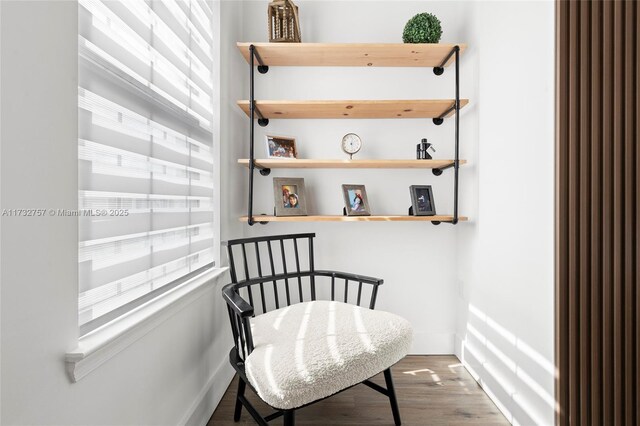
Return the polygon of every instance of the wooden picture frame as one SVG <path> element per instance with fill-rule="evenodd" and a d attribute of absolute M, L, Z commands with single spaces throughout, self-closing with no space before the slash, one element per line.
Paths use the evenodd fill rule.
<path fill-rule="evenodd" d="M 366 192 L 365 185 L 353 184 L 343 184 L 342 189 L 346 212 L 347 216 L 370 216 L 371 214 L 368 198 Z"/>
<path fill-rule="evenodd" d="M 435 202 L 434 204 L 433 191 L 431 185 L 412 185 L 410 188 L 411 199 L 412 203 L 413 215 L 418 216 L 431 216 L 436 215 Z"/>
<path fill-rule="evenodd" d="M 304 178 L 285 178 L 273 178 L 273 184 L 274 194 L 275 216 L 307 216 L 306 197 L 306 192 Z"/>
<path fill-rule="evenodd" d="M 266 155 L 268 159 L 297 159 L 298 153 L 296 143 L 296 139 L 292 137 L 270 135 L 266 135 L 265 139 Z"/>

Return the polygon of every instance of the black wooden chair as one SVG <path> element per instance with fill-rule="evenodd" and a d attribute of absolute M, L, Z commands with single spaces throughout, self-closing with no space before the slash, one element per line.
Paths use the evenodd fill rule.
<path fill-rule="evenodd" d="M 230 362 L 240 378 L 233 420 L 239 421 L 243 405 L 259 425 L 267 425 L 269 421 L 284 415 L 284 425 L 294 425 L 294 411 L 361 383 L 389 397 L 395 425 L 401 424 L 390 367 L 407 354 L 411 341 L 411 328 L 407 321 L 390 313 L 374 311 L 378 290 L 384 280 L 348 273 L 315 269 L 313 240 L 316 234 L 295 234 L 238 239 L 226 242 L 230 267 L 231 283 L 223 287 L 223 296 L 227 304 L 235 346 L 230 350 Z M 264 416 L 244 397 L 247 385 L 276 411 Z M 329 368 L 313 373 L 323 377 L 308 378 L 308 370 L 316 364 L 335 362 Z M 293 387 L 286 391 L 283 384 L 272 377 L 279 373 L 293 377 Z M 386 388 L 368 380 L 381 371 L 385 374 Z M 286 345 L 287 333 L 293 337 L 291 347 L 280 351 L 279 345 Z M 345 328 L 328 334 L 325 322 L 335 321 L 328 327 Z M 308 345 L 316 344 L 313 353 L 300 355 Z M 290 353 L 292 359 L 284 360 L 287 364 L 273 367 Z M 313 383 L 325 385 L 317 394 Z M 386 354 L 386 358 L 379 362 L 375 354 Z M 309 341 L 305 341 L 305 333 L 309 333 Z"/>

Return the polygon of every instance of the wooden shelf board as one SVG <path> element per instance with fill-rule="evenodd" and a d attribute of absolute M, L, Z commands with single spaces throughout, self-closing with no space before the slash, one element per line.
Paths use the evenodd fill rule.
<path fill-rule="evenodd" d="M 371 222 L 393 222 L 391 221 L 408 222 L 415 221 L 430 222 L 434 221 L 449 222 L 453 221 L 453 216 L 449 215 L 425 216 L 392 215 L 378 216 L 352 216 L 330 215 L 294 216 L 267 216 L 257 215 L 253 217 L 255 221 L 274 222 L 356 222 L 360 221 Z M 459 221 L 467 221 L 468 217 L 459 216 Z M 243 215 L 239 220 L 245 222 L 249 219 Z"/>
<path fill-rule="evenodd" d="M 391 44 L 373 43 L 237 43 L 238 48 L 249 64 L 250 60 L 249 46 L 253 44 L 265 65 L 272 66 L 348 66 L 371 67 L 434 67 L 439 66 L 456 44 L 407 44 L 395 43 Z M 466 49 L 466 44 L 458 44 L 461 53 Z M 450 65 L 454 60 L 453 55 L 444 66 Z"/>
<path fill-rule="evenodd" d="M 259 167 L 275 169 L 276 168 L 296 169 L 319 168 L 331 169 L 338 168 L 373 169 L 379 168 L 382 169 L 424 169 L 443 168 L 453 164 L 453 160 L 382 160 L 364 159 L 360 160 L 320 159 L 256 159 L 255 164 Z M 238 164 L 249 167 L 249 159 L 239 159 Z M 460 164 L 465 164 L 467 160 L 460 160 Z"/>
<path fill-rule="evenodd" d="M 401 118 L 432 118 L 439 117 L 453 105 L 455 101 L 451 99 L 444 99 L 440 100 L 266 100 L 256 101 L 256 106 L 264 118 L 283 119 L 296 119 L 313 118 L 322 119 L 341 118 L 364 119 Z M 237 102 L 240 108 L 249 116 L 249 100 L 241 100 Z M 460 108 L 468 104 L 468 99 L 460 99 Z M 455 111 L 451 111 L 446 117 L 453 115 Z"/>

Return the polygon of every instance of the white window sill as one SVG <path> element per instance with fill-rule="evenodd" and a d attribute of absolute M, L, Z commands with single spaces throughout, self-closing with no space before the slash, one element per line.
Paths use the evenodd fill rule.
<path fill-rule="evenodd" d="M 202 292 L 219 282 L 225 276 L 228 267 L 208 270 L 194 277 L 157 298 L 139 307 L 117 319 L 80 338 L 77 347 L 66 354 L 66 364 L 68 373 L 72 382 L 76 382 L 155 328 L 176 312 L 195 300 L 200 296 Z"/>

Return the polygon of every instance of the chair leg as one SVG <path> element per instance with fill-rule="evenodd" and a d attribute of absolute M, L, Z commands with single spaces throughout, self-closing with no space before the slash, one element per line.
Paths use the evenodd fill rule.
<path fill-rule="evenodd" d="M 238 422 L 240 420 L 241 416 L 242 404 L 239 397 L 244 396 L 246 385 L 246 383 L 241 379 L 243 378 L 238 377 L 238 389 L 236 403 L 234 413 L 234 422 Z"/>
<path fill-rule="evenodd" d="M 391 372 L 390 368 L 384 371 L 384 375 L 387 389 L 389 393 L 389 397 L 392 411 L 394 420 L 396 426 L 401 426 L 401 421 L 399 409 L 395 393 L 395 391 Z"/>
<path fill-rule="evenodd" d="M 286 410 L 284 414 L 284 426 L 294 426 L 295 422 L 295 411 L 293 410 Z"/>

